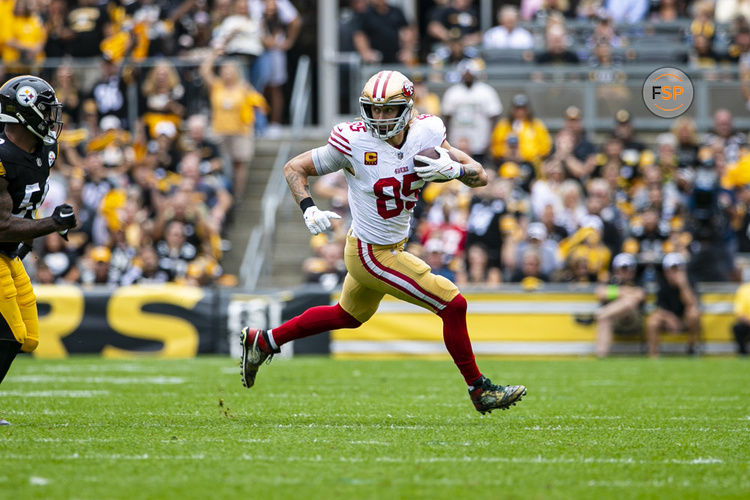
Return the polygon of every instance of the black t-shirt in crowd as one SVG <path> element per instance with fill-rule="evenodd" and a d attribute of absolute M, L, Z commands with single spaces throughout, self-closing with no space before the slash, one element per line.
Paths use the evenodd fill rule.
<path fill-rule="evenodd" d="M 359 31 L 364 32 L 368 39 L 372 49 L 378 51 L 382 54 L 382 63 L 393 63 L 398 62 L 397 56 L 400 48 L 399 39 L 399 33 L 400 29 L 406 27 L 408 24 L 402 11 L 396 7 L 388 6 L 388 10 L 384 13 L 380 13 L 372 7 L 359 17 Z"/>
<path fill-rule="evenodd" d="M 75 35 L 68 45 L 69 53 L 75 57 L 97 57 L 101 55 L 100 44 L 103 38 L 103 30 L 106 19 L 106 12 L 102 6 L 81 6 L 70 11 L 68 15 L 68 25 Z"/>

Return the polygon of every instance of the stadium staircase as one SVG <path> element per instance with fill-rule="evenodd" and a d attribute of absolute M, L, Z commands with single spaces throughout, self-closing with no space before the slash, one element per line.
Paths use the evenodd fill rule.
<path fill-rule="evenodd" d="M 243 256 L 252 230 L 258 224 L 262 217 L 261 199 L 268 183 L 276 157 L 280 149 L 281 141 L 260 138 L 256 144 L 256 154 L 248 176 L 248 182 L 243 200 L 236 200 L 233 222 L 226 236 L 233 247 L 225 254 L 222 264 L 225 272 L 238 275 Z M 302 261 L 310 255 L 309 246 L 309 235 L 304 226 L 299 210 L 294 204 L 291 195 L 285 195 L 277 213 L 272 254 L 265 265 L 271 265 L 271 273 L 263 275 L 258 288 L 284 288 L 298 286 L 301 282 L 301 271 Z M 322 139 L 303 139 L 295 142 L 290 157 L 308 149 L 318 146 L 326 140 Z"/>

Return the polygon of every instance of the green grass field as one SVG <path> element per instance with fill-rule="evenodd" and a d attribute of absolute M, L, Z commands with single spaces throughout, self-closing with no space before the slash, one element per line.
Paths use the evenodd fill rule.
<path fill-rule="evenodd" d="M 513 409 L 481 417 L 472 407 L 458 372 L 449 361 L 335 361 L 323 358 L 279 359 L 261 369 L 255 389 L 242 388 L 237 364 L 229 358 L 211 357 L 180 361 L 114 361 L 82 356 L 60 361 L 36 361 L 26 357 L 17 360 L 0 390 L 0 413 L 14 425 L 0 428 L 0 499 L 33 499 L 340 498 L 629 498 L 746 498 L 750 489 L 750 364 L 748 360 L 722 359 L 503 360 L 480 359 L 480 367 L 497 382 L 526 384 L 529 395 Z"/>

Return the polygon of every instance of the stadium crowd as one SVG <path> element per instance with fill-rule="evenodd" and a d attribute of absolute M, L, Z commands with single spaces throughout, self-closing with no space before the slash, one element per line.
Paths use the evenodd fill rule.
<path fill-rule="evenodd" d="M 25 261 L 34 282 L 121 285 L 136 283 L 236 284 L 236 278 L 224 274 L 219 261 L 230 243 L 223 237 L 232 218 L 234 200 L 242 197 L 254 151 L 255 128 L 271 137 L 277 133 L 284 109 L 282 87 L 286 81 L 286 53 L 296 41 L 302 20 L 289 0 L 144 1 L 54 0 L 1 0 L 0 5 L 0 81 L 27 72 L 46 78 L 53 86 L 64 107 L 65 128 L 59 138 L 59 150 L 41 215 L 48 215 L 55 206 L 66 201 L 76 208 L 81 225 L 64 240 L 54 234 L 38 240 L 33 251 L 39 258 Z"/>
<path fill-rule="evenodd" d="M 736 253 L 750 251 L 748 203 L 750 198 L 750 137 L 733 126 L 733 111 L 719 108 L 713 115 L 713 130 L 702 135 L 688 116 L 665 122 L 671 129 L 652 135 L 636 134 L 630 110 L 618 109 L 612 118 L 611 133 L 590 138 L 582 124 L 582 110 L 572 105 L 565 110 L 562 128 L 552 133 L 534 113 L 534 102 L 523 92 L 502 104 L 496 91 L 481 80 L 485 62 L 477 56 L 487 49 L 537 49 L 526 59 L 540 63 L 581 64 L 586 56 L 595 58 L 604 43 L 609 49 L 626 47 L 625 27 L 645 21 L 668 22 L 693 16 L 679 42 L 709 36 L 717 61 L 750 71 L 750 20 L 745 2 L 652 2 L 637 0 L 617 2 L 520 2 L 520 9 L 508 3 L 498 10 L 498 25 L 481 34 L 476 7 L 470 0 L 440 1 L 428 17 L 422 48 L 434 68 L 446 62 L 457 70 L 438 73 L 456 82 L 440 97 L 429 92 L 430 75 L 414 74 L 417 111 L 441 115 L 447 125 L 449 142 L 484 163 L 492 179 L 484 189 L 468 191 L 457 182 L 427 185 L 416 211 L 409 248 L 460 284 L 494 285 L 503 282 L 518 282 L 532 289 L 545 282 L 604 283 L 610 280 L 613 257 L 622 253 L 633 255 L 639 284 L 652 285 L 662 277 L 662 259 L 670 252 L 684 256 L 691 281 L 727 281 L 741 278 L 733 260 Z M 414 45 L 416 27 L 408 24 L 400 10 L 380 0 L 352 3 L 353 11 L 343 17 L 363 60 L 410 63 L 419 54 Z M 342 177 L 327 176 L 314 185 L 317 198 L 329 197 L 333 208 L 347 214 L 346 186 Z M 340 276 L 341 263 L 318 255 L 305 262 L 308 282 Z M 329 246 L 343 243 L 341 234 L 331 240 L 313 239 L 314 251 L 334 255 Z M 592 19 L 587 31 L 572 33 L 565 25 L 574 17 Z M 390 48 L 371 25 L 377 24 L 382 31 L 389 21 L 396 35 L 387 39 L 401 43 Z M 542 28 L 533 33 L 518 25 L 519 17 Z M 688 59 L 701 67 L 705 64 L 694 49 Z"/>

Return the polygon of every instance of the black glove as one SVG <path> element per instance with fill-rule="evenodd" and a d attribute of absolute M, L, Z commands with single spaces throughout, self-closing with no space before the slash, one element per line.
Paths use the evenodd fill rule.
<path fill-rule="evenodd" d="M 67 204 L 63 204 L 57 206 L 54 210 L 52 216 L 51 216 L 55 223 L 64 228 L 62 229 L 70 229 L 75 227 L 77 223 L 75 213 L 73 207 Z"/>

